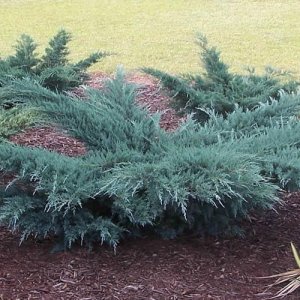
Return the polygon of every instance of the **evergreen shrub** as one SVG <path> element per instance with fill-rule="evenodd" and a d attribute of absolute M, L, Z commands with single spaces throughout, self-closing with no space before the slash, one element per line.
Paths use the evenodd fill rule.
<path fill-rule="evenodd" d="M 114 80 L 108 81 L 103 91 L 89 89 L 85 100 L 50 91 L 32 80 L 14 80 L 0 89 L 0 104 L 6 101 L 21 101 L 26 109 L 32 109 L 45 117 L 46 122 L 62 128 L 86 143 L 88 153 L 80 157 L 69 157 L 42 149 L 23 147 L 0 141 L 0 168 L 3 174 L 15 174 L 15 178 L 0 188 L 0 223 L 21 233 L 21 241 L 32 235 L 38 238 L 55 235 L 61 239 L 60 249 L 69 248 L 76 240 L 88 245 L 105 242 L 115 247 L 120 239 L 150 231 L 167 238 L 190 232 L 198 234 L 242 234 L 239 222 L 255 210 L 270 209 L 279 202 L 278 193 L 282 189 L 295 189 L 299 188 L 300 168 L 300 125 L 296 116 L 300 106 L 300 95 L 282 93 L 274 100 L 261 103 L 251 109 L 245 109 L 237 104 L 225 117 L 214 110 L 205 109 L 210 118 L 205 124 L 196 122 L 190 117 L 173 133 L 166 132 L 159 127 L 159 116 L 151 116 L 135 103 L 136 92 L 133 86 L 125 82 L 123 71 L 119 70 Z"/>

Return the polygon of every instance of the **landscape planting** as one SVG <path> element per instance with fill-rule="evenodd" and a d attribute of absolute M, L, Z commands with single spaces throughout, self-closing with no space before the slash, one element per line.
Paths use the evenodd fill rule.
<path fill-rule="evenodd" d="M 150 115 L 135 103 L 136 88 L 125 81 L 124 71 L 119 68 L 114 79 L 108 80 L 103 90 L 87 89 L 83 98 L 68 94 L 57 86 L 72 87 L 61 83 L 61 77 L 51 77 L 51 85 L 35 76 L 17 64 L 24 53 L 32 53 L 32 42 L 25 43 L 23 50 L 17 51 L 15 58 L 7 58 L 4 63 L 15 61 L 8 74 L 4 74 L 0 94 L 0 102 L 5 113 L 17 108 L 24 113 L 30 111 L 39 116 L 43 123 L 65 131 L 86 144 L 86 154 L 78 157 L 69 157 L 46 150 L 18 146 L 4 140 L 0 143 L 0 165 L 3 173 L 14 177 L 1 189 L 0 219 L 2 224 L 20 233 L 22 241 L 32 235 L 40 239 L 54 235 L 59 239 L 55 250 L 68 248 L 78 241 L 91 247 L 96 242 L 105 242 L 115 247 L 121 238 L 153 232 L 165 238 L 172 238 L 185 233 L 223 235 L 244 233 L 238 224 L 256 210 L 270 209 L 278 202 L 280 189 L 293 190 L 299 189 L 299 152 L 300 128 L 298 117 L 300 99 L 294 82 L 283 83 L 269 76 L 243 76 L 228 73 L 228 67 L 221 61 L 217 49 L 207 47 L 206 39 L 202 39 L 203 61 L 206 71 L 206 77 L 189 77 L 192 83 L 155 71 L 145 70 L 161 78 L 162 83 L 175 90 L 175 100 L 184 105 L 185 113 L 192 113 L 184 123 L 174 132 L 167 132 L 159 127 L 159 115 Z M 54 66 L 63 73 L 71 67 L 65 63 L 68 52 L 66 47 L 67 39 L 61 40 L 60 36 L 68 36 L 63 30 L 51 43 L 51 61 L 59 62 Z M 78 63 L 85 67 L 91 63 Z M 27 61 L 34 61 L 32 54 Z"/>
<path fill-rule="evenodd" d="M 300 212 L 300 127 L 299 123 L 300 107 L 300 28 L 297 24 L 300 2 L 276 0 L 245 1 L 165 0 L 122 1 L 96 0 L 0 0 L 0 22 L 2 30 L 0 47 L 0 300 L 21 299 L 107 300 L 116 299 L 182 300 L 186 299 L 247 300 L 285 299 L 292 300 L 300 298 L 299 216 Z"/>

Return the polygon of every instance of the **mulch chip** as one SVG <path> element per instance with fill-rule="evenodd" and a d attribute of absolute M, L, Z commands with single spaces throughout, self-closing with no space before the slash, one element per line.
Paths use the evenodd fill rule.
<path fill-rule="evenodd" d="M 55 128 L 47 127 L 36 127 L 34 128 L 30 128 L 11 137 L 10 136 L 10 141 L 20 145 L 31 147 L 38 147 L 43 148 L 63 154 L 71 157 L 83 155 L 86 153 L 86 148 L 84 144 L 80 141 L 74 138 L 69 136 L 65 133 Z"/>

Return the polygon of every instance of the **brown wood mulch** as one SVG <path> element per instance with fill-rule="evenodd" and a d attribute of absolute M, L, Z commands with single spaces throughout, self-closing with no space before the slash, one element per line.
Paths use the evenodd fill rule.
<path fill-rule="evenodd" d="M 159 112 L 161 115 L 160 123 L 161 127 L 168 131 L 172 131 L 176 129 L 181 122 L 186 118 L 184 117 L 179 117 L 171 106 L 170 104 L 171 100 L 168 96 L 165 91 L 160 88 L 159 81 L 152 77 L 139 73 L 129 73 L 126 78 L 127 81 L 136 85 L 137 89 L 137 103 L 143 107 L 145 107 L 151 113 L 155 113 Z M 106 80 L 111 77 L 104 73 L 97 72 L 90 75 L 90 79 L 86 83 L 87 86 L 100 89 L 104 87 Z M 75 94 L 80 96 L 84 95 L 84 86 L 75 91 Z"/>
<path fill-rule="evenodd" d="M 0 300 L 22 299 L 69 299 L 80 300 L 115 299 L 147 299 L 151 300 L 170 299 L 224 299 L 228 300 L 265 299 L 271 296 L 274 290 L 266 291 L 264 295 L 259 295 L 271 281 L 256 278 L 286 271 L 296 267 L 290 249 L 291 240 L 300 248 L 299 224 L 300 204 L 300 193 L 285 195 L 285 205 L 277 207 L 277 211 L 271 211 L 253 216 L 251 220 L 245 224 L 246 238 L 183 237 L 176 240 L 162 240 L 158 238 L 147 237 L 123 241 L 117 248 L 116 253 L 104 245 L 90 252 L 78 246 L 67 252 L 51 254 L 53 240 L 36 241 L 30 238 L 19 247 L 19 238 L 4 228 L 0 229 Z M 25 145 L 43 147 L 73 156 L 83 154 L 83 144 L 55 129 L 43 128 L 41 129 L 32 129 L 12 138 L 12 141 Z M 166 117 L 166 130 L 173 130 L 181 120 L 164 103 L 170 101 L 166 95 L 161 95 L 157 82 L 132 75 L 132 81 L 147 83 L 138 91 L 142 104 L 149 104 L 146 99 L 152 99 L 155 104 L 149 111 L 153 112 L 157 110 L 168 112 L 172 117 Z M 92 79 L 94 84 L 101 84 L 103 77 L 95 75 Z M 300 299 L 300 291 L 299 291 L 284 299 Z"/>
<path fill-rule="evenodd" d="M 82 155 L 86 153 L 86 148 L 84 143 L 55 128 L 47 127 L 39 127 L 37 128 L 30 128 L 9 138 L 11 142 L 25 146 L 32 147 L 46 148 L 46 149 L 70 156 L 71 157 L 78 156 Z"/>

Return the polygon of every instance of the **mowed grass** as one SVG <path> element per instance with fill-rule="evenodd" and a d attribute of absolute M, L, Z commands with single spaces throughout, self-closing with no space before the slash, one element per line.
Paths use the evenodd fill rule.
<path fill-rule="evenodd" d="M 143 66 L 154 67 L 174 73 L 194 72 L 200 69 L 198 54 L 199 50 L 195 43 L 195 32 L 202 32 L 207 36 L 211 44 L 216 46 L 222 53 L 223 59 L 231 66 L 234 71 L 241 71 L 248 66 L 254 66 L 260 71 L 266 66 L 270 65 L 292 71 L 300 76 L 300 27 L 299 22 L 300 0 L 234 0 L 89 0 L 0 0 L 0 56 L 9 55 L 13 51 L 11 47 L 22 33 L 29 33 L 40 45 L 40 52 L 48 40 L 58 29 L 64 28 L 73 33 L 74 39 L 70 45 L 72 53 L 71 59 L 79 59 L 96 50 L 103 50 L 117 53 L 95 66 L 94 70 L 113 72 L 118 64 L 124 65 L 126 69 L 131 70 Z"/>

